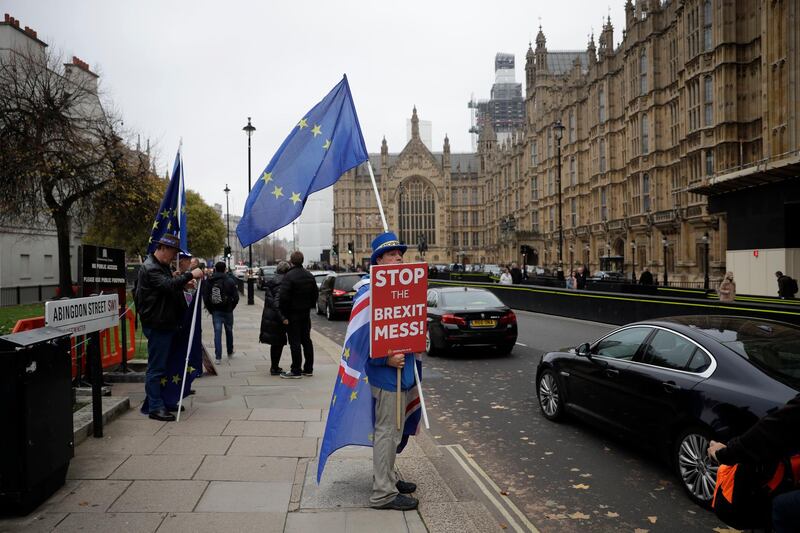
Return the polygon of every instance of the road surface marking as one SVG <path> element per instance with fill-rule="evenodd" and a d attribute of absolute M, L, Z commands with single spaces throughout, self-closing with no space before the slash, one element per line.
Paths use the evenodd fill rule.
<path fill-rule="evenodd" d="M 483 493 L 506 519 L 510 528 L 519 533 L 523 533 L 527 531 L 531 533 L 539 533 L 538 529 L 534 526 L 514 503 L 508 498 L 503 499 L 505 506 L 495 498 L 494 494 L 500 494 L 501 490 L 492 480 L 484 470 L 469 456 L 460 444 L 444 446 L 473 480 Z M 523 525 L 518 524 L 505 507 L 506 506 L 517 515 Z M 493 490 L 488 489 L 478 476 L 482 477 L 489 485 Z"/>
<path fill-rule="evenodd" d="M 527 347 L 527 345 L 519 342 L 516 342 L 516 345 L 523 346 L 523 347 Z"/>

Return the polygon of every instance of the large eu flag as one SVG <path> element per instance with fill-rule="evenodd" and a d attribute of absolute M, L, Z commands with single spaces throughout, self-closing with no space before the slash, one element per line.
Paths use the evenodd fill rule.
<path fill-rule="evenodd" d="M 328 95 L 299 120 L 257 180 L 248 197 L 242 218 L 237 227 L 236 231 L 242 246 L 248 246 L 291 222 L 300 215 L 309 195 L 334 184 L 342 174 L 369 159 L 346 76 L 344 76 Z"/>
<path fill-rule="evenodd" d="M 148 242 L 148 254 L 154 252 L 157 246 L 157 242 L 164 234 L 168 233 L 179 237 L 181 250 L 186 251 L 188 247 L 187 242 L 184 176 L 181 150 L 179 147 L 175 160 L 171 179 L 164 196 L 152 227 L 151 235 Z"/>

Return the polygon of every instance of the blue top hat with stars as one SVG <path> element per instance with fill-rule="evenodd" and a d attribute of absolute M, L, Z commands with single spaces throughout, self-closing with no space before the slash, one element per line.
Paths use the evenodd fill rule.
<path fill-rule="evenodd" d="M 373 250 L 371 257 L 371 264 L 373 265 L 377 264 L 377 258 L 389 251 L 394 250 L 400 250 L 403 254 L 407 251 L 407 246 L 400 242 L 396 234 L 392 232 L 385 232 L 385 233 L 378 235 L 372 242 L 371 246 Z"/>

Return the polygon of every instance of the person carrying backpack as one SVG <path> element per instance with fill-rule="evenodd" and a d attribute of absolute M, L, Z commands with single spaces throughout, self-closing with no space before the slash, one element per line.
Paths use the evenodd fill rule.
<path fill-rule="evenodd" d="M 775 273 L 777 279 L 778 287 L 778 294 L 781 299 L 794 299 L 795 295 L 798 291 L 798 285 L 796 280 L 787 275 L 784 275 L 780 270 Z"/>
<path fill-rule="evenodd" d="M 222 346 L 222 330 L 224 325 L 226 340 L 226 345 L 228 358 L 233 357 L 234 351 L 233 324 L 233 310 L 239 302 L 239 295 L 235 279 L 227 272 L 225 262 L 216 262 L 213 274 L 204 286 L 203 300 L 207 310 L 211 313 L 213 321 L 215 354 L 217 364 L 221 364 Z"/>

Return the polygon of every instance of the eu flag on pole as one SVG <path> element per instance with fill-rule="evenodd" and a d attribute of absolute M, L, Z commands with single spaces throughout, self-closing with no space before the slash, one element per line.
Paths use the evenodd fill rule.
<path fill-rule="evenodd" d="M 152 227 L 151 235 L 148 242 L 148 254 L 154 252 L 157 246 L 157 242 L 164 234 L 168 233 L 179 237 L 181 250 L 185 251 L 188 249 L 187 242 L 186 217 L 183 164 L 181 151 L 179 147 L 175 160 L 171 179 L 164 196 Z"/>
<path fill-rule="evenodd" d="M 246 202 L 242 218 L 237 227 L 236 231 L 242 246 L 248 246 L 291 222 L 300 215 L 309 195 L 334 184 L 342 174 L 367 160 L 368 156 L 346 75 L 328 95 L 300 119 L 254 184 Z"/>

